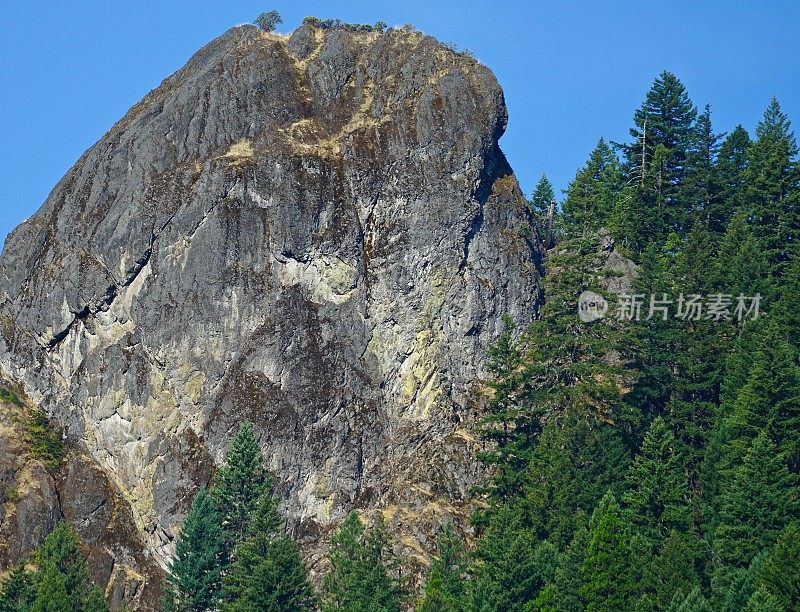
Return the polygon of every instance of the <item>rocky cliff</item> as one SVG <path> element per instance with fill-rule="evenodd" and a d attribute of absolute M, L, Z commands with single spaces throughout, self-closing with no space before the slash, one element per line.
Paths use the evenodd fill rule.
<path fill-rule="evenodd" d="M 250 419 L 255 425 L 296 536 L 316 563 L 330 528 L 352 508 L 381 512 L 401 536 L 404 555 L 421 564 L 434 526 L 466 505 L 478 470 L 474 457 L 475 382 L 485 370 L 485 349 L 499 331 L 503 313 L 521 322 L 530 319 L 537 300 L 540 248 L 525 201 L 498 144 L 508 119 L 501 89 L 489 69 L 417 32 L 395 29 L 384 33 L 304 25 L 286 38 L 241 25 L 213 41 L 127 113 L 61 180 L 38 212 L 8 237 L 0 261 L 0 375 L 14 382 L 64 430 L 68 442 L 102 471 L 135 523 L 145 551 L 163 565 L 194 490 L 209 478 L 239 423 Z"/>

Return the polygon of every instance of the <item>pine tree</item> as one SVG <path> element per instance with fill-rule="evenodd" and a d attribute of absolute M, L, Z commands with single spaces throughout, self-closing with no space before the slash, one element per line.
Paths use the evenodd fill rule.
<path fill-rule="evenodd" d="M 634 459 L 626 476 L 627 490 L 623 496 L 623 501 L 630 514 L 631 521 L 654 544 L 660 541 L 673 529 L 685 534 L 691 527 L 691 513 L 685 466 L 680 450 L 674 436 L 661 417 L 656 417 L 645 436 L 640 453 Z"/>
<path fill-rule="evenodd" d="M 689 541 L 690 536 L 685 535 L 672 530 L 665 540 L 657 556 L 653 558 L 646 573 L 645 584 L 652 603 L 651 608 L 658 610 L 667 609 L 672 601 L 677 597 L 687 597 L 694 588 L 700 586 L 699 579 L 695 565 L 695 544 Z"/>
<path fill-rule="evenodd" d="M 397 561 L 390 549 L 388 535 L 379 519 L 368 534 L 363 523 L 355 512 L 351 512 L 332 539 L 329 554 L 331 570 L 324 578 L 322 611 L 369 612 L 384 612 L 400 610 L 404 600 L 404 594 L 399 579 Z"/>
<path fill-rule="evenodd" d="M 296 545 L 285 535 L 275 499 L 265 490 L 261 495 L 248 525 L 246 537 L 235 547 L 234 561 L 225 573 L 222 580 L 223 595 L 220 610 L 230 612 L 285 612 L 317 609 L 313 589 L 309 581 L 308 570 L 300 556 Z"/>
<path fill-rule="evenodd" d="M 555 415 L 548 420 L 524 474 L 524 494 L 520 503 L 539 539 L 547 539 L 560 549 L 566 547 L 577 530 L 587 525 L 592 512 L 608 489 L 618 494 L 623 491 L 619 475 L 625 472 L 629 459 L 624 439 L 619 428 L 602 421 L 590 414 L 583 414 L 577 409 L 569 409 L 562 415 Z"/>
<path fill-rule="evenodd" d="M 569 236 L 590 236 L 607 224 L 613 210 L 615 200 L 623 186 L 621 167 L 616 156 L 605 140 L 601 138 L 592 152 L 585 166 L 579 170 L 567 189 L 566 198 L 562 206 L 562 218 Z"/>
<path fill-rule="evenodd" d="M 581 593 L 585 599 L 587 612 L 625 610 L 630 608 L 637 595 L 633 569 L 630 564 L 631 551 L 629 541 L 631 530 L 613 496 L 609 492 L 601 501 L 592 516 L 589 541 L 582 569 L 584 583 Z"/>
<path fill-rule="evenodd" d="M 720 136 L 713 132 L 710 106 L 706 105 L 704 111 L 699 114 L 694 125 L 690 146 L 687 153 L 686 166 L 686 174 L 680 197 L 688 205 L 692 218 L 690 223 L 700 223 L 704 226 L 710 228 L 712 212 L 721 210 L 719 199 L 721 195 L 721 188 L 718 182 L 718 176 L 715 168 L 719 151 L 719 144 Z M 728 218 L 722 218 L 722 224 L 726 222 Z"/>
<path fill-rule="evenodd" d="M 697 586 L 685 597 L 680 594 L 676 595 L 668 609 L 668 612 L 711 612 L 712 609 L 703 595 L 699 586 Z"/>
<path fill-rule="evenodd" d="M 786 609 L 777 598 L 766 590 L 758 587 L 745 605 L 744 612 L 782 612 Z"/>
<path fill-rule="evenodd" d="M 418 609 L 422 612 L 438 612 L 442 610 L 457 612 L 466 610 L 465 585 L 468 563 L 463 542 L 456 532 L 453 522 L 449 521 L 443 525 L 437 538 L 438 550 L 438 556 L 432 560 L 428 574 L 424 592 L 424 597 Z"/>
<path fill-rule="evenodd" d="M 210 495 L 217 512 L 222 520 L 222 532 L 226 555 L 230 556 L 235 546 L 245 535 L 249 519 L 255 509 L 258 499 L 268 485 L 266 473 L 264 469 L 261 450 L 250 423 L 245 422 L 241 425 L 226 454 L 224 463 L 216 473 Z"/>
<path fill-rule="evenodd" d="M 546 238 L 543 233 L 545 231 L 549 209 L 552 202 L 556 200 L 554 189 L 547 177 L 543 174 L 537 183 L 530 200 L 531 209 L 540 231 L 540 238 L 543 242 Z"/>
<path fill-rule="evenodd" d="M 30 580 L 22 565 L 19 565 L 14 567 L 2 582 L 0 582 L 0 612 L 15 612 L 26 609 L 29 604 L 28 600 L 30 595 Z"/>
<path fill-rule="evenodd" d="M 739 464 L 751 442 L 760 432 L 766 430 L 778 447 L 780 456 L 793 472 L 797 471 L 800 454 L 796 432 L 800 424 L 800 371 L 794 362 L 792 352 L 775 323 L 771 323 L 764 326 L 755 342 L 755 354 L 751 356 L 751 364 L 747 382 L 739 391 L 729 414 L 722 416 L 715 440 L 722 445 L 718 466 L 719 475 L 724 476 Z"/>
<path fill-rule="evenodd" d="M 775 596 L 781 603 L 783 609 L 796 610 L 800 605 L 800 525 L 793 523 L 786 527 L 780 535 L 774 547 L 766 556 L 756 571 L 756 581 L 763 588 Z"/>
<path fill-rule="evenodd" d="M 470 584 L 472 608 L 482 610 L 511 611 L 521 609 L 526 603 L 535 599 L 543 587 L 552 580 L 557 561 L 557 549 L 548 541 L 538 542 L 534 531 L 526 525 L 523 514 L 515 507 L 505 506 L 497 510 L 478 543 L 474 554 L 476 562 L 473 568 L 474 578 Z"/>
<path fill-rule="evenodd" d="M 223 543 L 219 517 L 205 489 L 200 489 L 193 501 L 186 519 L 176 541 L 175 553 L 168 567 L 163 605 L 164 611 L 188 612 L 214 609 L 219 596 L 220 576 L 223 565 Z"/>
<path fill-rule="evenodd" d="M 798 152 L 797 144 L 788 119 L 781 109 L 777 100 L 773 97 L 756 129 L 756 139 L 748 149 L 747 196 L 754 229 L 770 261 L 773 276 L 780 277 L 792 251 L 800 238 L 800 220 L 798 210 L 800 203 L 800 166 L 795 159 Z"/>
<path fill-rule="evenodd" d="M 720 235 L 726 230 L 727 222 L 737 210 L 743 210 L 745 203 L 744 195 L 746 186 L 747 166 L 747 156 L 751 141 L 748 133 L 740 124 L 730 132 L 720 146 L 715 172 L 720 191 L 719 198 L 713 202 L 708 212 L 710 230 L 716 235 Z"/>
<path fill-rule="evenodd" d="M 29 576 L 33 594 L 31 610 L 78 610 L 84 612 L 98 612 L 108 609 L 102 596 L 91 582 L 85 558 L 79 549 L 76 536 L 72 528 L 66 523 L 62 521 L 43 541 L 32 555 L 36 570 Z"/>
<path fill-rule="evenodd" d="M 754 439 L 741 464 L 733 471 L 731 484 L 720 496 L 720 521 L 714 533 L 714 546 L 716 553 L 723 564 L 735 567 L 746 567 L 757 553 L 773 545 L 783 527 L 797 514 L 797 502 L 791 476 L 777 455 L 775 446 L 764 431 Z"/>
<path fill-rule="evenodd" d="M 578 530 L 568 547 L 560 554 L 552 583 L 541 592 L 539 597 L 543 609 L 554 609 L 563 612 L 570 612 L 576 610 L 584 610 L 585 602 L 583 595 L 584 589 L 584 574 L 582 570 L 586 558 L 590 537 L 588 527 Z"/>
<path fill-rule="evenodd" d="M 640 186 L 640 213 L 649 225 L 643 245 L 650 239 L 662 240 L 671 231 L 681 232 L 689 227 L 691 218 L 689 205 L 679 196 L 686 173 L 687 158 L 695 136 L 694 125 L 697 112 L 680 80 L 673 74 L 665 71 L 655 80 L 640 109 L 634 115 L 635 127 L 629 130 L 634 142 L 624 147 L 628 171 L 632 181 L 638 182 Z"/>

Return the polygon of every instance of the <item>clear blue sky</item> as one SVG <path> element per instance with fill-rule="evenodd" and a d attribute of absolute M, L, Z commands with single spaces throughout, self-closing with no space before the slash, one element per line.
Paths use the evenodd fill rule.
<path fill-rule="evenodd" d="M 223 0 L 110 2 L 106 0 L 64 0 L 48 2 L 0 0 L 0 239 L 39 207 L 60 177 L 126 110 L 187 60 L 194 51 L 235 24 L 252 20 L 260 11 L 276 8 L 285 20 L 279 31 L 292 31 L 306 15 L 372 23 L 381 19 L 390 25 L 413 24 L 426 33 L 470 50 L 494 71 L 504 88 L 511 119 L 501 144 L 528 195 L 539 176 L 546 172 L 558 189 L 564 189 L 599 137 L 624 140 L 633 114 L 655 76 L 665 68 L 680 76 L 697 106 L 712 103 L 717 131 L 728 131 L 739 121 L 751 131 L 772 95 L 777 96 L 796 126 L 800 126 L 800 2 L 793 0 L 751 2 L 737 1 L 512 2 L 408 0 L 402 2 L 352 1 L 249 1 Z"/>

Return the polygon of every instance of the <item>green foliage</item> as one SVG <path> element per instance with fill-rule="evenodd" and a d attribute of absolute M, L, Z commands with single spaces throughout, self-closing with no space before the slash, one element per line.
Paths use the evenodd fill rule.
<path fill-rule="evenodd" d="M 12 390 L 6 388 L 0 385 L 0 401 L 8 402 L 13 404 L 18 407 L 24 406 L 24 404 L 18 395 Z"/>
<path fill-rule="evenodd" d="M 585 166 L 579 170 L 575 178 L 568 187 L 565 200 L 562 206 L 562 218 L 567 234 L 573 236 L 588 236 L 594 234 L 602 227 L 607 226 L 623 186 L 622 171 L 618 159 L 605 140 L 601 138 L 592 152 Z"/>
<path fill-rule="evenodd" d="M 278 513 L 276 500 L 266 491 L 261 494 L 247 530 L 247 535 L 235 548 L 233 563 L 223 576 L 223 600 L 220 605 L 221 610 L 231 612 L 242 611 L 285 612 L 317 609 L 313 589 L 309 581 L 308 570 L 300 555 L 297 547 L 283 532 L 282 519 Z"/>
<path fill-rule="evenodd" d="M 443 525 L 437 538 L 438 550 L 438 556 L 433 559 L 427 575 L 423 599 L 418 609 L 421 612 L 437 612 L 443 610 L 454 612 L 467 611 L 465 595 L 466 591 L 465 584 L 468 566 L 464 543 L 458 534 L 452 521 L 448 521 Z"/>
<path fill-rule="evenodd" d="M 57 468 L 65 454 L 65 450 L 60 433 L 56 431 L 43 412 L 37 411 L 27 420 L 26 425 L 27 440 L 33 454 L 40 459 L 50 468 Z"/>
<path fill-rule="evenodd" d="M 687 532 L 692 524 L 685 465 L 674 436 L 661 417 L 657 417 L 651 425 L 644 438 L 641 450 L 634 460 L 626 476 L 627 490 L 623 496 L 625 507 L 629 510 L 630 518 L 634 525 L 654 543 L 659 541 L 674 529 L 680 532 Z"/>
<path fill-rule="evenodd" d="M 169 565 L 162 608 L 167 612 L 202 611 L 214 608 L 219 596 L 221 571 L 223 566 L 223 543 L 220 519 L 205 489 L 201 489 L 195 497 L 177 540 L 174 555 Z"/>
<path fill-rule="evenodd" d="M 720 496 L 720 521 L 714 533 L 714 547 L 721 562 L 729 566 L 747 567 L 758 552 L 772 546 L 783 528 L 797 513 L 796 488 L 793 484 L 793 479 L 786 467 L 777 456 L 776 447 L 765 432 L 761 432 L 754 440 L 744 456 L 742 463 L 733 470 L 731 483 L 724 488 Z"/>
<path fill-rule="evenodd" d="M 322 606 L 323 611 L 368 612 L 384 612 L 401 610 L 405 596 L 400 580 L 398 562 L 391 550 L 388 534 L 380 518 L 368 533 L 356 512 L 351 512 L 332 539 L 329 554 L 331 569 L 324 579 Z"/>
<path fill-rule="evenodd" d="M 230 555 L 236 545 L 246 534 L 250 517 L 256 508 L 257 500 L 268 487 L 267 475 L 264 469 L 261 449 L 254 435 L 252 424 L 246 422 L 241 425 L 228 450 L 223 464 L 216 473 L 210 495 L 217 512 L 222 519 L 222 533 L 226 554 Z"/>
<path fill-rule="evenodd" d="M 609 493 L 600 502 L 592 517 L 588 545 L 581 569 L 583 576 L 583 584 L 581 591 L 588 612 L 597 611 L 613 611 L 630 609 L 635 596 L 634 569 L 631 564 L 631 550 L 630 543 L 631 529 L 613 496 Z"/>
<path fill-rule="evenodd" d="M 773 548 L 764 558 L 756 570 L 756 580 L 761 589 L 771 594 L 780 601 L 782 609 L 791 609 L 796 610 L 800 604 L 800 526 L 796 523 L 792 523 L 783 530 Z"/>
<path fill-rule="evenodd" d="M 270 11 L 261 13 L 255 20 L 254 23 L 262 30 L 266 32 L 271 32 L 275 30 L 277 26 L 283 22 L 279 13 L 275 9 Z"/>
<path fill-rule="evenodd" d="M 531 209 L 535 219 L 540 228 L 540 232 L 544 230 L 550 205 L 556 199 L 554 190 L 552 185 L 544 173 L 537 183 L 530 200 Z"/>
<path fill-rule="evenodd" d="M 382 32 L 387 29 L 387 24 L 382 21 L 377 21 L 374 25 L 366 24 L 351 24 L 338 19 L 322 19 L 312 16 L 308 16 L 303 19 L 303 24 L 322 29 L 340 29 L 355 32 L 374 32 L 372 31 Z"/>
<path fill-rule="evenodd" d="M 91 581 L 85 559 L 79 549 L 78 542 L 73 530 L 67 523 L 61 521 L 32 554 L 29 565 L 24 563 L 14 569 L 0 587 L 0 612 L 30 612 L 71 611 L 82 612 L 106 612 L 108 608 L 100 591 Z"/>

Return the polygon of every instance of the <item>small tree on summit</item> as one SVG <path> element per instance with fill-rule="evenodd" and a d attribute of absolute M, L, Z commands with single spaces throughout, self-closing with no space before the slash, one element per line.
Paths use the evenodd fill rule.
<path fill-rule="evenodd" d="M 273 32 L 277 26 L 282 23 L 282 19 L 279 13 L 275 10 L 271 10 L 260 14 L 254 22 L 260 29 L 266 32 Z"/>

